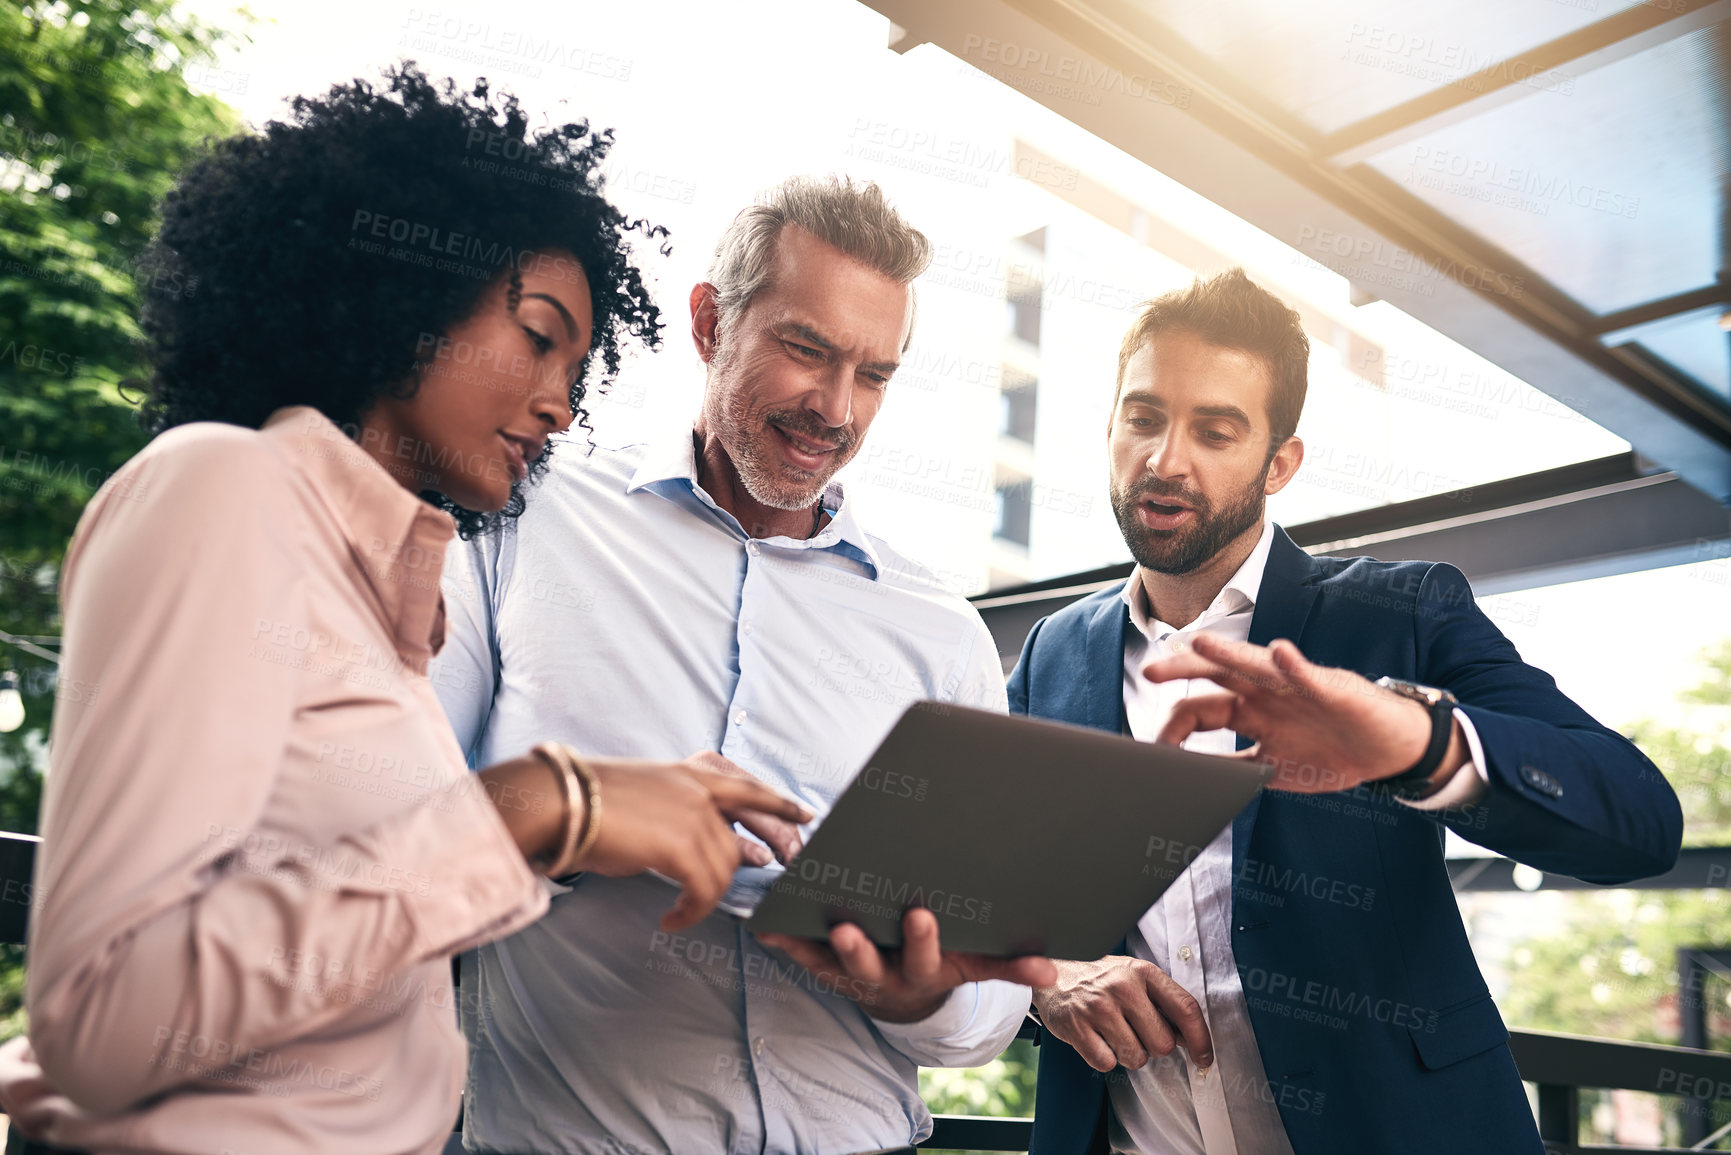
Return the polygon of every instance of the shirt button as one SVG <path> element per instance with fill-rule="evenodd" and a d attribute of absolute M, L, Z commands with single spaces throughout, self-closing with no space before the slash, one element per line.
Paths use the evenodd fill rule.
<path fill-rule="evenodd" d="M 742 709 L 736 711 L 733 716 L 733 723 L 736 725 L 744 725 L 747 719 L 747 712 Z"/>
<path fill-rule="evenodd" d="M 746 636 L 749 636 L 753 631 L 753 626 L 749 623 L 742 623 L 741 628 L 741 633 Z"/>
<path fill-rule="evenodd" d="M 749 555 L 756 556 L 760 553 L 760 547 L 757 541 L 754 540 L 747 543 L 746 549 Z"/>
<path fill-rule="evenodd" d="M 766 1045 L 766 1041 L 762 1036 L 755 1040 L 753 1047 L 753 1052 L 755 1056 L 762 1057 Z"/>
<path fill-rule="evenodd" d="M 1183 946 L 1178 951 L 1178 957 L 1184 961 L 1188 961 L 1192 958 L 1193 952 L 1191 946 Z"/>

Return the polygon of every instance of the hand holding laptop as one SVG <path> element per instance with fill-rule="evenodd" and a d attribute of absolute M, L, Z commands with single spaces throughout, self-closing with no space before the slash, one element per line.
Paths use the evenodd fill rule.
<path fill-rule="evenodd" d="M 885 1022 L 917 1022 L 934 1014 L 955 987 L 974 981 L 1003 980 L 1039 988 L 1056 982 L 1058 971 L 1050 959 L 1033 955 L 1008 959 L 940 949 L 938 919 L 929 909 L 917 908 L 907 911 L 902 920 L 903 945 L 900 949 L 880 950 L 859 926 L 843 922 L 831 928 L 827 942 L 767 932 L 758 936 L 764 944 L 781 951 L 841 993 L 857 993 L 857 1000 L 868 1015 Z"/>
<path fill-rule="evenodd" d="M 846 985 L 877 984 L 883 1005 L 867 1012 L 887 1021 L 934 1005 L 949 988 L 974 978 L 1005 978 L 1042 987 L 1055 980 L 1048 958 L 1100 959 L 1250 800 L 1274 771 L 1258 763 L 1187 752 L 1102 731 L 938 703 L 911 704 L 786 870 L 756 868 L 755 891 L 722 908 L 749 919 L 748 929 L 812 970 L 845 980 Z M 1029 970 L 1001 970 L 1012 959 L 1026 960 Z M 908 940 L 910 926 L 931 939 Z"/>

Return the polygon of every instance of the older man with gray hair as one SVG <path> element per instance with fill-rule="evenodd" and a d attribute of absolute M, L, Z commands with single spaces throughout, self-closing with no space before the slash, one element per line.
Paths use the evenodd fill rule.
<path fill-rule="evenodd" d="M 692 426 L 649 446 L 560 455 L 519 519 L 500 535 L 457 546 L 447 567 L 448 639 L 433 676 L 458 735 L 477 765 L 494 762 L 552 736 L 592 753 L 666 759 L 711 749 L 812 808 L 820 821 L 908 702 L 926 697 L 1004 710 L 1005 688 L 993 640 L 972 608 L 861 527 L 834 474 L 857 453 L 910 340 L 914 281 L 930 261 L 930 243 L 897 214 L 873 183 L 790 179 L 739 215 L 720 240 L 707 280 L 691 290 L 692 339 L 707 368 L 703 405 Z M 856 926 L 838 926 L 827 943 L 755 939 L 737 915 L 718 912 L 691 930 L 671 935 L 658 925 L 675 892 L 653 877 L 565 879 L 542 922 L 463 959 L 462 1020 L 472 1051 L 464 1139 L 472 1152 L 844 1153 L 912 1143 L 930 1134 L 931 1119 L 918 1094 L 917 1066 L 975 1066 L 1002 1051 L 1028 1009 L 1028 984 L 1053 981 L 1047 960 L 988 960 L 941 950 L 931 912 L 909 912 L 902 951 L 881 954 Z M 726 908 L 748 909 L 801 836 L 784 829 L 736 877 Z"/>

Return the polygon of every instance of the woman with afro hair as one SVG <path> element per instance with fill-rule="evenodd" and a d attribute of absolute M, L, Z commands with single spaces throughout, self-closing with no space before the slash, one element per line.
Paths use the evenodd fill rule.
<path fill-rule="evenodd" d="M 62 573 L 64 695 L 55 714 L 29 945 L 29 1035 L 0 1049 L 0 1099 L 14 1127 L 7 1151 L 436 1153 L 455 1120 L 466 1067 L 447 960 L 455 953 L 519 929 L 547 909 L 546 877 L 659 870 L 684 886 L 662 925 L 677 930 L 708 914 L 742 860 L 762 865 L 769 852 L 731 832 L 736 818 L 786 856 L 807 813 L 710 753 L 676 764 L 585 757 L 553 742 L 471 776 L 426 674 L 445 627 L 439 579 L 446 545 L 516 516 L 588 392 L 616 374 L 626 345 L 656 346 L 660 321 L 628 249 L 665 233 L 624 217 L 599 191 L 610 136 L 574 122 L 532 132 L 515 99 L 436 85 L 403 64 L 378 89 L 360 80 L 293 103 L 290 121 L 216 144 L 178 180 L 147 258 L 143 323 L 153 370 L 143 416 L 158 437 L 102 487 L 81 518 Z"/>

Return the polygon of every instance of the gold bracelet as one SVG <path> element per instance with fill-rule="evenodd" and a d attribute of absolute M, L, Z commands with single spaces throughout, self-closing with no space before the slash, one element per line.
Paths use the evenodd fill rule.
<path fill-rule="evenodd" d="M 599 779 L 594 770 L 575 750 L 568 746 L 561 747 L 580 784 L 585 805 L 585 819 L 580 837 L 565 864 L 567 874 L 576 869 L 576 863 L 586 857 L 597 841 L 601 827 L 602 803 Z"/>
<path fill-rule="evenodd" d="M 532 752 L 552 769 L 559 784 L 563 803 L 563 820 L 555 852 L 535 859 L 534 864 L 548 877 L 558 877 L 570 871 L 560 869 L 572 858 L 572 848 L 579 838 L 580 830 L 575 810 L 577 799 L 583 791 L 566 747 L 558 743 L 546 742 L 535 746 Z"/>

